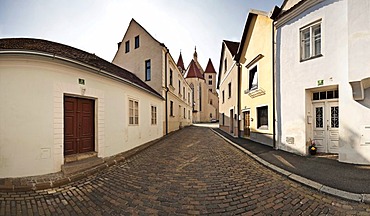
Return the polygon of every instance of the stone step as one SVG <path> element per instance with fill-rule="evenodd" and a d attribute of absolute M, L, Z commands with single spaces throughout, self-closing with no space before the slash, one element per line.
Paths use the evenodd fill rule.
<path fill-rule="evenodd" d="M 69 175 L 75 173 L 81 172 L 100 165 L 104 163 L 104 160 L 95 156 L 96 157 L 91 157 L 84 159 L 79 160 L 71 162 L 65 163 L 61 168 L 64 175 Z"/>

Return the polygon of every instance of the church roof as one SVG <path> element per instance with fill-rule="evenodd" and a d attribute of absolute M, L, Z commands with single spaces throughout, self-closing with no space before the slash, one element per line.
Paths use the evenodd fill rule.
<path fill-rule="evenodd" d="M 0 52 L 5 51 L 24 51 L 25 53 L 29 52 L 30 54 L 34 53 L 38 53 L 51 56 L 55 58 L 68 59 L 85 64 L 89 66 L 103 71 L 112 76 L 112 78 L 117 77 L 123 80 L 127 83 L 130 83 L 135 86 L 145 90 L 157 96 L 162 98 L 162 96 L 132 73 L 126 70 L 95 55 L 73 47 L 66 45 L 50 41 L 40 39 L 24 38 L 6 38 L 4 39 L 0 39 Z"/>
<path fill-rule="evenodd" d="M 210 58 L 209 59 L 209 60 L 206 67 L 205 72 L 206 73 L 216 73 L 215 69 L 214 68 L 213 64 Z"/>
<path fill-rule="evenodd" d="M 191 60 L 190 64 L 189 65 L 188 69 L 186 73 L 185 78 L 197 78 L 204 79 L 203 75 L 199 69 L 198 68 L 194 60 Z"/>
<path fill-rule="evenodd" d="M 181 52 L 180 53 L 177 63 L 177 66 L 181 68 L 183 70 L 185 70 L 184 64 Z"/>

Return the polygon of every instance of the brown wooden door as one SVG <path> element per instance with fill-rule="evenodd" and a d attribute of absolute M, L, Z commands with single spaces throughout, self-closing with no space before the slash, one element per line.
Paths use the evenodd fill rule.
<path fill-rule="evenodd" d="M 69 97 L 65 97 L 64 100 L 64 154 L 68 155 L 94 151 L 94 142 L 95 136 L 94 131 L 94 100 L 83 99 L 79 98 Z"/>
<path fill-rule="evenodd" d="M 246 111 L 245 113 L 244 111 L 244 136 L 246 137 L 250 137 L 250 111 Z"/>

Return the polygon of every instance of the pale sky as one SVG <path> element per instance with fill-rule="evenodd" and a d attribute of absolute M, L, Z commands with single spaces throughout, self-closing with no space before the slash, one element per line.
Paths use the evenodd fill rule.
<path fill-rule="evenodd" d="M 108 61 L 112 61 L 117 49 L 117 43 L 122 39 L 132 17 L 139 23 L 154 37 L 168 47 L 173 58 L 176 62 L 181 49 L 185 66 L 187 67 L 192 57 L 195 45 L 197 47 L 198 59 L 204 69 L 210 57 L 217 72 L 218 70 L 222 39 L 240 42 L 246 18 L 250 9 L 256 9 L 270 12 L 275 5 L 281 6 L 283 0 L 0 0 L 0 38 L 21 37 L 26 37 L 44 39 L 68 45 L 95 54 Z"/>

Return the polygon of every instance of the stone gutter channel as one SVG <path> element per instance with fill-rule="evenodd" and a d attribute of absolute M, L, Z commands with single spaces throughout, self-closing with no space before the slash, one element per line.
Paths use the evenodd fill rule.
<path fill-rule="evenodd" d="M 296 174 L 292 173 L 274 165 L 266 161 L 249 151 L 228 139 L 213 129 L 210 129 L 215 133 L 233 146 L 246 154 L 251 157 L 258 162 L 268 168 L 294 181 L 316 190 L 322 193 L 324 193 L 341 198 L 353 201 L 366 203 L 370 205 L 370 194 L 361 194 L 349 192 L 330 187 L 311 180 Z"/>

